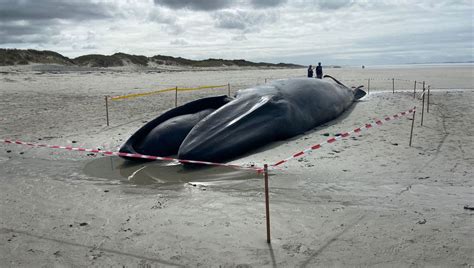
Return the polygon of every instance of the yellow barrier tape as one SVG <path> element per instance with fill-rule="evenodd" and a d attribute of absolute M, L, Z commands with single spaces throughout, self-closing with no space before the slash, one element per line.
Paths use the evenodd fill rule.
<path fill-rule="evenodd" d="M 204 86 L 193 88 L 178 88 L 178 91 L 189 91 L 196 90 L 207 89 L 216 88 L 225 87 L 229 85 L 215 85 L 213 86 Z"/>
<path fill-rule="evenodd" d="M 140 97 L 145 96 L 162 93 L 164 92 L 173 91 L 177 89 L 174 86 L 173 88 L 169 88 L 161 90 L 148 92 L 131 94 L 127 95 L 111 97 L 110 99 L 113 100 L 118 100 L 130 98 Z"/>
<path fill-rule="evenodd" d="M 114 101 L 116 100 L 120 100 L 130 98 L 140 97 L 145 96 L 167 92 L 176 90 L 176 87 L 172 87 L 174 88 L 169 88 L 161 90 L 155 91 L 146 92 L 142 93 L 138 93 L 120 96 L 111 97 L 110 99 Z M 229 85 L 213 85 L 211 86 L 202 86 L 194 88 L 177 88 L 178 91 L 188 91 L 206 89 L 216 88 L 225 87 Z"/>

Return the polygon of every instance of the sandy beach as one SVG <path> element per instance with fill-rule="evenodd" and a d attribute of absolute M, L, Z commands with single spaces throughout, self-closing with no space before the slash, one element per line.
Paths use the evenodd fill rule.
<path fill-rule="evenodd" d="M 469 267 L 474 265 L 474 210 L 466 209 L 474 207 L 473 171 L 474 161 L 474 70 L 472 65 L 423 65 L 325 69 L 324 71 L 349 86 L 367 85 L 370 78 L 370 93 L 340 117 L 303 135 L 267 146 L 231 162 L 246 165 L 272 164 L 338 133 L 351 130 L 378 119 L 417 107 L 412 147 L 408 146 L 411 123 L 411 115 L 335 142 L 298 159 L 293 160 L 270 172 L 270 201 L 272 244 L 266 243 L 263 177 L 255 172 L 221 167 L 190 170 L 171 162 L 132 164 L 116 157 L 0 143 L 0 267 L 175 267 L 331 267 L 378 266 L 401 267 Z M 146 70 L 68 70 L 53 66 L 23 66 L 0 67 L 0 139 L 7 139 L 114 151 L 143 124 L 175 105 L 175 92 L 109 102 L 110 127 L 106 125 L 105 96 L 117 96 L 175 87 L 194 87 L 206 85 L 230 85 L 231 93 L 276 79 L 305 76 L 306 69 L 174 71 L 158 72 Z M 206 96 L 227 94 L 228 87 L 179 92 L 178 105 Z M 418 82 L 414 99 L 414 80 L 431 86 L 429 114 L 426 110 L 422 127 L 420 93 L 422 85 Z"/>

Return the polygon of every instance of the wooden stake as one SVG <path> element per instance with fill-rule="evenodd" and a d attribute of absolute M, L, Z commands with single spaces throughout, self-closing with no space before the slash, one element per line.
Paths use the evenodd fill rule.
<path fill-rule="evenodd" d="M 228 83 L 228 94 L 229 98 L 231 96 L 230 93 L 231 95 L 231 90 L 230 83 Z"/>
<path fill-rule="evenodd" d="M 265 85 L 267 82 L 267 78 L 265 78 Z"/>
<path fill-rule="evenodd" d="M 414 88 L 413 97 L 415 100 L 416 94 L 416 83 L 417 85 L 416 79 L 414 83 Z"/>
<path fill-rule="evenodd" d="M 175 90 L 175 107 L 177 107 L 177 100 L 178 92 L 178 88 L 176 85 Z"/>
<path fill-rule="evenodd" d="M 422 86 L 423 86 L 422 91 L 423 89 L 422 93 L 423 91 L 422 96 L 422 109 L 421 122 L 421 126 L 423 126 L 424 112 L 425 95 L 425 81 L 423 81 Z"/>
<path fill-rule="evenodd" d="M 423 92 L 422 95 L 422 106 L 421 121 L 421 126 L 423 126 L 424 112 L 425 95 L 425 92 Z"/>
<path fill-rule="evenodd" d="M 394 93 L 394 78 L 392 78 L 392 85 L 393 95 Z"/>
<path fill-rule="evenodd" d="M 105 97 L 104 95 L 105 100 L 106 110 L 106 118 L 107 126 L 109 126 L 109 119 L 108 104 L 108 97 L 110 97 L 106 95 Z"/>
<path fill-rule="evenodd" d="M 430 98 L 430 87 L 432 86 L 428 85 L 428 89 L 427 104 L 427 113 L 429 113 Z"/>
<path fill-rule="evenodd" d="M 416 109 L 415 111 L 414 109 L 413 113 L 412 122 L 410 136 L 409 145 L 411 148 L 412 144 L 412 138 L 414 126 L 415 118 Z"/>
<path fill-rule="evenodd" d="M 368 87 L 367 94 L 371 93 L 370 92 L 370 77 L 368 80 L 368 86 L 367 89 Z"/>
<path fill-rule="evenodd" d="M 266 221 L 267 239 L 267 243 L 271 243 L 270 234 L 270 218 L 269 203 L 269 199 L 268 180 L 268 166 L 266 163 L 264 166 L 264 171 L 265 189 L 265 195 L 266 213 Z"/>

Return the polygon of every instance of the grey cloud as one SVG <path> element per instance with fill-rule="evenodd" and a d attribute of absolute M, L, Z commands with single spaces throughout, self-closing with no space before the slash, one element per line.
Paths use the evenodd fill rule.
<path fill-rule="evenodd" d="M 229 11 L 224 11 L 219 13 L 218 13 L 214 16 L 216 20 L 216 26 L 220 28 L 231 29 L 239 29 L 244 30 L 247 26 L 248 21 L 245 20 L 245 15 L 241 12 L 234 13 Z"/>
<path fill-rule="evenodd" d="M 254 7 L 261 8 L 276 7 L 284 4 L 288 1 L 286 0 L 251 0 L 251 3 Z"/>
<path fill-rule="evenodd" d="M 27 43 L 43 43 L 48 41 L 50 37 L 59 34 L 59 30 L 53 27 L 44 27 L 38 24 L 24 24 L 20 25 L 11 23 L 0 22 L 0 44 L 11 44 L 20 43 L 24 44 Z"/>
<path fill-rule="evenodd" d="M 471 51 L 473 47 L 465 47 L 473 39 L 473 34 L 468 27 L 453 30 L 448 36 L 441 31 L 437 31 L 420 33 L 402 33 L 395 36 L 389 36 L 371 37 L 352 43 L 349 50 L 341 51 L 337 51 L 333 56 L 335 61 L 334 55 L 341 57 L 349 57 L 352 62 L 379 64 L 410 63 L 419 62 L 454 61 L 464 61 L 473 59 Z"/>
<path fill-rule="evenodd" d="M 177 39 L 170 42 L 171 46 L 172 45 L 182 46 L 189 45 L 189 44 L 186 40 L 182 39 Z"/>
<path fill-rule="evenodd" d="M 462 48 L 471 41 L 474 37 L 471 27 L 465 26 L 450 30 L 448 34 L 442 30 L 424 32 L 422 33 L 401 33 L 395 36 L 384 36 L 379 38 L 371 37 L 358 42 L 355 45 L 362 47 L 375 47 L 379 48 L 388 47 L 394 47 L 404 52 L 421 50 L 425 49 L 427 50 L 431 48 L 438 51 L 448 51 L 452 49 Z"/>
<path fill-rule="evenodd" d="M 316 3 L 316 4 L 320 9 L 333 10 L 342 8 L 350 6 L 354 4 L 354 0 L 317 0 Z"/>
<path fill-rule="evenodd" d="M 100 4 L 84 1 L 40 0 L 42 1 L 26 0 L 0 0 L 0 44 L 31 43 L 48 43 L 56 35 L 60 34 L 60 29 L 63 24 L 62 20 L 73 21 L 77 22 L 98 19 L 104 19 L 112 16 L 113 9 L 111 5 L 107 4 Z"/>
<path fill-rule="evenodd" d="M 246 0 L 242 1 L 236 0 L 154 0 L 155 5 L 165 6 L 172 9 L 187 9 L 201 11 L 213 11 L 220 10 L 228 8 L 243 7 L 248 4 L 255 8 L 267 8 L 276 7 L 281 5 L 287 2 L 287 0 Z"/>
<path fill-rule="evenodd" d="M 42 20 L 61 19 L 76 20 L 99 19 L 106 18 L 111 16 L 110 10 L 111 6 L 106 4 L 99 4 L 90 2 L 82 1 L 40 0 L 42 1 L 28 0 L 2 0 L 0 3 L 0 21 L 25 20 Z"/>
<path fill-rule="evenodd" d="M 162 28 L 162 30 L 168 33 L 168 34 L 177 35 L 184 33 L 185 30 L 184 27 L 178 24 L 171 24 L 169 25 L 164 25 Z"/>
<path fill-rule="evenodd" d="M 162 9 L 155 7 L 149 14 L 148 16 L 148 20 L 161 25 L 161 29 L 166 32 L 173 35 L 178 35 L 184 33 L 185 29 L 182 25 L 180 25 L 178 17 L 172 13 L 168 12 L 166 12 Z"/>
<path fill-rule="evenodd" d="M 151 21 L 162 24 L 172 24 L 172 25 L 176 24 L 177 18 L 173 16 L 166 14 L 158 9 L 155 9 L 149 13 L 148 18 Z"/>
<path fill-rule="evenodd" d="M 238 42 L 242 41 L 246 41 L 247 39 L 245 35 L 240 35 L 232 37 L 232 41 L 238 41 Z"/>
<path fill-rule="evenodd" d="M 4 23 L 0 22 L 0 35 L 6 35 L 10 33 L 15 33 L 15 35 L 31 35 L 36 33 L 41 30 L 42 27 L 38 25 L 27 23 L 18 24 L 12 23 Z"/>
<path fill-rule="evenodd" d="M 82 46 L 81 49 L 90 50 L 94 50 L 98 48 L 96 45 L 90 44 L 88 45 Z"/>
<path fill-rule="evenodd" d="M 238 10 L 234 10 L 232 11 L 221 11 L 214 14 L 214 16 L 216 27 L 226 29 L 234 29 L 241 30 L 247 32 L 258 30 L 261 26 L 267 23 L 271 23 L 277 21 L 277 16 L 275 13 L 267 12 L 246 11 Z"/>
<path fill-rule="evenodd" d="M 218 10 L 229 7 L 233 4 L 234 0 L 154 0 L 154 4 L 165 6 L 174 9 L 181 9 L 185 8 L 193 10 L 208 11 Z"/>

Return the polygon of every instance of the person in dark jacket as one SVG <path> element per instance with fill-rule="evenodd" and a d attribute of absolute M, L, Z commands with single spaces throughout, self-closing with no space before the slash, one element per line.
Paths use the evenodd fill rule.
<path fill-rule="evenodd" d="M 313 69 L 312 65 L 309 65 L 308 69 L 307 73 L 308 71 L 308 77 L 311 77 L 312 79 L 313 75 Z"/>
<path fill-rule="evenodd" d="M 321 62 L 319 62 L 317 67 L 316 68 L 316 78 L 322 79 L 323 73 L 322 69 Z"/>

